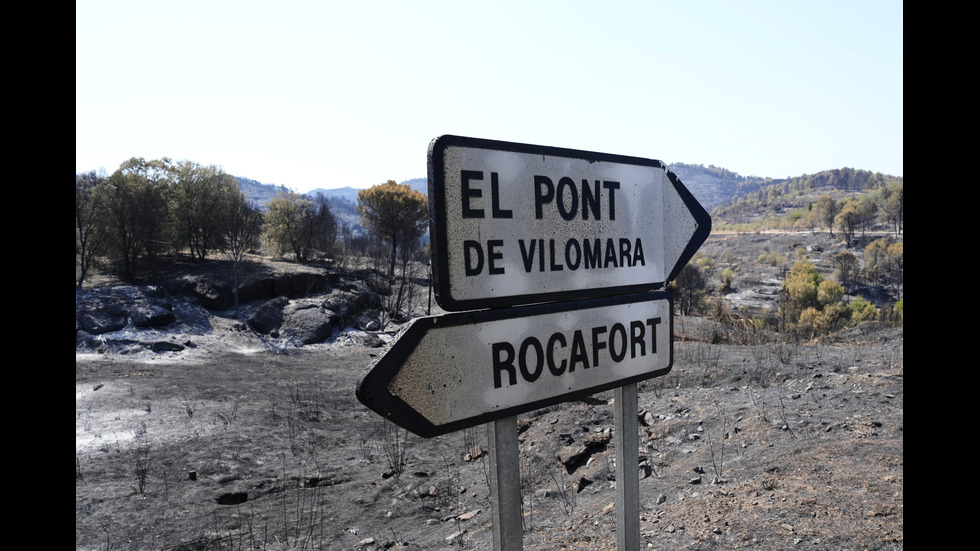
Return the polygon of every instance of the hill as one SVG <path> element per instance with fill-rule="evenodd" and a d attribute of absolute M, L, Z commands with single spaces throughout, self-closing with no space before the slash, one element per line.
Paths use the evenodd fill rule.
<path fill-rule="evenodd" d="M 668 166 L 681 180 L 709 212 L 714 208 L 730 201 L 740 193 L 746 193 L 772 181 L 771 179 L 755 178 L 747 178 L 726 170 L 711 166 L 680 164 Z M 263 205 L 284 187 L 270 184 L 263 184 L 244 178 L 239 178 L 240 185 L 246 194 L 246 198 L 256 204 Z M 312 198 L 321 193 L 328 198 L 341 200 L 356 205 L 359 189 L 349 186 L 334 188 L 315 188 L 304 194 Z M 409 185 L 415 190 L 428 195 L 427 178 L 415 178 L 398 183 Z"/>
<path fill-rule="evenodd" d="M 840 194 L 866 191 L 902 178 L 848 168 L 827 170 L 814 174 L 782 179 L 753 176 L 743 176 L 725 169 L 711 165 L 676 163 L 668 166 L 708 211 L 722 223 L 746 222 L 751 219 L 740 200 L 754 198 L 755 218 L 781 215 L 794 208 L 801 208 L 816 200 L 820 193 L 836 191 Z M 360 227 L 355 211 L 359 189 L 347 186 L 338 188 L 316 188 L 305 194 L 312 199 L 321 193 L 330 200 L 336 216 L 353 228 Z M 239 181 L 247 199 L 262 206 L 279 191 L 285 188 L 240 178 Z M 401 182 L 424 194 L 428 193 L 427 178 L 415 178 Z"/>
<path fill-rule="evenodd" d="M 758 182 L 760 186 L 763 178 L 746 178 L 728 170 L 710 165 L 706 167 L 704 165 L 676 163 L 668 166 L 668 169 L 672 171 L 691 192 L 708 212 L 733 200 L 740 192 L 744 194 L 747 184 Z"/>
<path fill-rule="evenodd" d="M 246 199 L 250 204 L 257 205 L 260 210 L 264 211 L 267 203 L 279 193 L 290 191 L 285 186 L 270 184 L 265 184 L 248 178 L 240 177 L 235 177 L 241 190 L 245 195 Z"/>

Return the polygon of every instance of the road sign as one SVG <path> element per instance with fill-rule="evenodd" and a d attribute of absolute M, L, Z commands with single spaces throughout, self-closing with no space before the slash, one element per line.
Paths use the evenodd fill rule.
<path fill-rule="evenodd" d="M 671 296 L 666 290 L 632 295 L 623 295 L 501 309 L 475 311 L 420 318 L 410 323 L 387 352 L 361 375 L 355 392 L 359 400 L 373 411 L 420 436 L 433 437 L 668 373 L 673 361 Z"/>
<path fill-rule="evenodd" d="M 710 233 L 710 216 L 681 182 L 659 160 L 447 135 L 432 140 L 428 155 L 430 220 L 436 301 L 447 311 L 491 308 L 640 292 L 660 288 L 676 277 Z"/>

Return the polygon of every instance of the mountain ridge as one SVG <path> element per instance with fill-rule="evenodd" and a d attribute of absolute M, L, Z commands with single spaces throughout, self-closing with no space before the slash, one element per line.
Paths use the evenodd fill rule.
<path fill-rule="evenodd" d="M 825 188 L 841 187 L 846 190 L 855 184 L 851 181 L 855 174 L 873 175 L 884 180 L 903 177 L 898 177 L 852 168 L 830 169 L 816 173 L 776 179 L 768 177 L 744 176 L 714 165 L 676 163 L 667 166 L 691 192 L 703 207 L 709 212 L 732 203 L 739 199 L 768 186 L 802 180 L 811 179 L 818 187 Z M 302 194 L 313 200 L 319 193 L 330 200 L 331 206 L 350 217 L 356 218 L 354 211 L 360 189 L 348 186 L 333 188 L 317 188 Z M 249 201 L 263 209 L 266 202 L 281 191 L 288 191 L 285 187 L 272 184 L 262 184 L 246 178 L 238 177 L 239 184 Z M 408 185 L 413 189 L 424 194 L 428 193 L 427 178 L 421 177 L 405 180 L 399 183 Z"/>

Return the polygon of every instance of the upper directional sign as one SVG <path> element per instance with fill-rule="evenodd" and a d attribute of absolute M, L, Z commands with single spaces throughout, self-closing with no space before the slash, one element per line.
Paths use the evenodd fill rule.
<path fill-rule="evenodd" d="M 423 437 L 436 436 L 668 373 L 673 361 L 671 297 L 667 291 L 654 292 L 457 313 L 414 319 L 388 351 L 361 375 L 355 392 L 359 400 L 373 411 Z"/>
<path fill-rule="evenodd" d="M 640 292 L 660 288 L 676 277 L 710 233 L 710 216 L 681 182 L 658 160 L 446 135 L 431 141 L 428 156 L 429 201 L 436 296 L 440 306 L 449 311 L 502 307 L 534 303 Z"/>

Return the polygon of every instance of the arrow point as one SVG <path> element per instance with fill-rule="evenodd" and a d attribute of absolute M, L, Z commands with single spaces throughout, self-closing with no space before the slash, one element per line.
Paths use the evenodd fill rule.
<path fill-rule="evenodd" d="M 670 267 L 666 283 L 675 279 L 680 271 L 690 260 L 707 238 L 711 230 L 711 219 L 709 214 L 672 171 L 667 170 L 666 175 L 672 185 L 665 185 L 664 202 L 665 233 L 664 237 L 665 247 L 665 267 Z"/>

